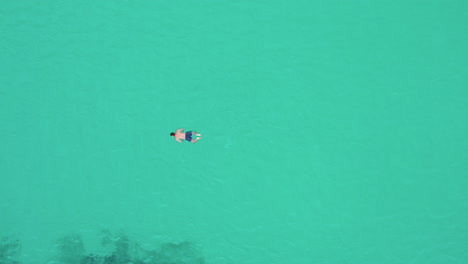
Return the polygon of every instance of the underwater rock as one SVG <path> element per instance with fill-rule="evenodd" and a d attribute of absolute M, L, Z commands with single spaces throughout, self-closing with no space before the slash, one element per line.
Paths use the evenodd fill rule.
<path fill-rule="evenodd" d="M 76 234 L 72 234 L 74 235 L 69 235 L 62 238 L 58 240 L 56 245 L 58 250 L 57 261 L 64 264 L 80 264 L 81 260 L 84 256 L 85 251 L 83 242 L 81 236 Z"/>
<path fill-rule="evenodd" d="M 5 237 L 1 239 L 0 240 L 0 264 L 17 264 L 20 262 L 16 259 L 21 247 L 20 240 L 9 237 Z"/>
<path fill-rule="evenodd" d="M 107 254 L 102 255 L 94 254 L 85 254 L 85 247 L 81 236 L 77 234 L 68 235 L 58 239 L 55 245 L 56 249 L 56 256 L 47 263 L 52 264 L 204 264 L 205 262 L 201 253 L 194 244 L 186 241 L 178 243 L 164 243 L 158 249 L 150 250 L 143 249 L 138 243 L 131 240 L 127 235 L 122 232 L 115 235 L 106 230 L 100 244 L 111 249 Z M 0 240 L 0 264 L 19 264 L 17 256 L 21 248 L 20 240 L 9 238 L 4 238 Z"/>
<path fill-rule="evenodd" d="M 115 250 L 112 255 L 116 258 L 117 262 L 114 263 L 118 264 L 126 264 L 131 261 L 130 260 L 129 251 L 130 246 L 130 242 L 128 238 L 125 234 L 120 234 L 115 242 Z"/>
<path fill-rule="evenodd" d="M 107 256 L 101 256 L 91 255 L 82 260 L 81 264 L 204 264 L 205 262 L 200 252 L 195 245 L 187 241 L 179 243 L 163 243 L 158 250 L 145 250 L 137 242 L 131 241 L 127 235 L 123 232 L 119 232 L 118 234 L 113 234 L 107 230 L 102 230 L 101 245 L 108 247 L 113 247 L 112 253 Z"/>
<path fill-rule="evenodd" d="M 83 257 L 80 263 L 81 264 L 102 264 L 104 262 L 104 258 L 103 257 L 91 254 L 90 255 Z"/>

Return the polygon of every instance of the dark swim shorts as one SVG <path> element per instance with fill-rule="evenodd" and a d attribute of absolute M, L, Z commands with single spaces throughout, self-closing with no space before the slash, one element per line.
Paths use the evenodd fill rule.
<path fill-rule="evenodd" d="M 192 141 L 192 131 L 189 131 L 185 133 L 185 140 L 190 141 Z"/>

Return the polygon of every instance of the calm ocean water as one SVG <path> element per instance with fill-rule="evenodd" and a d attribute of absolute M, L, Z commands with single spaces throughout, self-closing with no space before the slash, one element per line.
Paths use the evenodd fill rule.
<path fill-rule="evenodd" d="M 468 194 L 468 91 L 468 2 L 460 0 L 446 1 L 335 1 L 188 1 L 176 3 L 165 1 L 25 1 L 3 1 L 0 13 L 0 263 L 88 263 L 126 263 L 287 264 L 332 263 L 387 264 L 402 263 L 447 264 L 468 262 Z M 168 134 L 179 128 L 198 131 L 204 137 L 195 144 L 175 142 Z"/>

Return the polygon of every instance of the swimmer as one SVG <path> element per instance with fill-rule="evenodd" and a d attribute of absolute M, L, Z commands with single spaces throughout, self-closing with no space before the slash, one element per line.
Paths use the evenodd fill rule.
<path fill-rule="evenodd" d="M 201 134 L 196 134 L 198 133 L 194 131 L 182 132 L 180 132 L 184 129 L 179 129 L 174 133 L 175 132 L 170 133 L 170 136 L 173 136 L 175 140 L 179 142 L 180 143 L 182 143 L 183 142 L 179 140 L 181 139 L 184 140 L 184 139 L 192 143 L 194 143 L 198 140 L 201 139 Z M 199 137 L 194 139 L 193 140 L 192 136 L 195 136 L 194 135 Z"/>

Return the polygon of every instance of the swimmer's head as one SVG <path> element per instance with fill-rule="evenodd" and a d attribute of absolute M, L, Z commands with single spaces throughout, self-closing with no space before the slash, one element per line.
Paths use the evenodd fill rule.
<path fill-rule="evenodd" d="M 175 133 L 173 132 L 169 134 L 171 135 L 169 136 L 175 136 Z"/>

